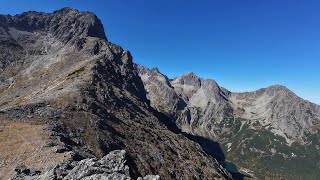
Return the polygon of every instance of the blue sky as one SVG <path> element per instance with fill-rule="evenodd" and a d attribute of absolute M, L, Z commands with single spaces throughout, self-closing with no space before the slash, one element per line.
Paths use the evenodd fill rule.
<path fill-rule="evenodd" d="M 316 0 L 240 0 L 133 0 L 33 0 L 1 0 L 0 14 L 14 14 L 29 10 L 51 12 L 63 7 L 71 7 L 96 13 L 103 22 L 108 39 L 113 42 L 122 46 L 133 54 L 135 62 L 148 67 L 157 67 L 165 74 L 171 78 L 191 71 L 202 77 L 214 79 L 222 86 L 236 92 L 254 90 L 275 84 L 281 84 L 286 86 L 302 97 L 320 105 L 320 1 Z"/>

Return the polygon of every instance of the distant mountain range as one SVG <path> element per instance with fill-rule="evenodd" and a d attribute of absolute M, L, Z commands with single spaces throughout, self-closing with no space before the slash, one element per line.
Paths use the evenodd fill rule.
<path fill-rule="evenodd" d="M 319 177 L 320 159 L 319 133 L 320 123 L 320 106 L 302 99 L 285 87 L 280 85 L 275 85 L 252 92 L 238 93 L 231 92 L 224 88 L 219 86 L 214 80 L 200 78 L 193 73 L 189 73 L 170 80 L 156 68 L 150 70 L 142 66 L 136 65 L 136 68 L 143 82 L 152 107 L 168 116 L 182 131 L 208 138 L 220 142 L 225 150 L 227 158 L 235 162 L 241 167 L 253 170 L 258 177 L 263 178 L 270 178 L 301 179 L 299 178 L 315 179 Z"/>
<path fill-rule="evenodd" d="M 110 42 L 105 35 L 102 23 L 93 13 L 80 11 L 70 8 L 65 8 L 51 13 L 44 13 L 32 11 L 13 16 L 9 15 L 0 15 L 0 179 L 100 179 L 240 179 L 247 178 L 270 179 L 320 179 L 320 172 L 320 106 L 301 99 L 285 87 L 278 85 L 258 90 L 254 92 L 234 93 L 220 86 L 213 80 L 202 79 L 191 72 L 171 80 L 157 69 L 149 69 L 134 63 L 130 52 Z"/>

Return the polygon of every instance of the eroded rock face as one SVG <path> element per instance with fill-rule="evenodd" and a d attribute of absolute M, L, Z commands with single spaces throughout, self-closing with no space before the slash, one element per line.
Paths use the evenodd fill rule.
<path fill-rule="evenodd" d="M 148 95 L 147 96 L 150 101 L 152 106 L 159 111 L 169 115 L 183 131 L 194 134 L 213 138 L 221 133 L 222 129 L 218 127 L 220 121 L 227 117 L 232 117 L 232 113 L 233 111 L 230 105 L 228 98 L 231 93 L 218 85 L 214 80 L 205 80 L 198 77 L 193 73 L 190 73 L 176 78 L 171 81 L 169 81 L 167 77 L 158 71 L 152 70 L 148 70 L 147 68 L 137 65 L 136 67 L 143 82 Z"/>
<path fill-rule="evenodd" d="M 119 46 L 109 42 L 104 35 L 101 23 L 94 14 L 67 8 L 51 13 L 29 12 L 14 16 L 0 15 L 0 34 L 5 42 L 0 47 L 1 56 L 0 87 L 0 117 L 12 121 L 46 125 L 50 131 L 51 145 L 56 149 L 55 153 L 70 153 L 72 161 L 96 157 L 101 158 L 113 150 L 122 149 L 127 150 L 127 161 L 130 177 L 135 179 L 150 174 L 158 174 L 164 179 L 213 179 L 230 178 L 229 174 L 220 166 L 216 159 L 205 153 L 199 145 L 180 134 L 170 131 L 165 124 L 167 118 L 152 108 L 147 98 L 143 84 L 134 67 L 130 53 Z M 104 176 L 91 174 L 95 178 Z M 95 160 L 85 161 L 96 164 Z M 121 177 L 117 173 L 111 177 Z"/>

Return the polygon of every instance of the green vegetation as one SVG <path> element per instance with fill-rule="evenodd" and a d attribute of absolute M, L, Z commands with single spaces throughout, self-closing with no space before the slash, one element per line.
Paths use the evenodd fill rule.
<path fill-rule="evenodd" d="M 287 144 L 285 138 L 274 134 L 268 130 L 267 130 L 260 124 L 256 122 L 251 125 L 254 128 L 250 128 L 249 124 L 244 124 L 240 131 L 241 119 L 232 120 L 228 119 L 224 123 L 229 123 L 233 121 L 234 126 L 230 127 L 230 131 L 223 134 L 219 141 L 228 160 L 232 161 L 239 167 L 243 167 L 254 171 L 254 175 L 262 179 L 301 179 L 316 180 L 320 179 L 320 134 L 309 134 L 306 136 L 308 144 L 304 145 L 298 143 L 294 143 L 290 146 Z"/>

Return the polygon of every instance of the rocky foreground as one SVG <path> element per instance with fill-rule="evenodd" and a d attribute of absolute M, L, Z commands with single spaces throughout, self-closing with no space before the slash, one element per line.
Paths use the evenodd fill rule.
<path fill-rule="evenodd" d="M 24 179 L 35 180 L 55 180 L 59 179 L 66 180 L 72 180 L 76 179 L 81 180 L 112 180 L 110 179 L 119 180 L 131 180 L 132 178 L 130 177 L 129 168 L 126 164 L 126 160 L 125 158 L 126 154 L 125 150 L 117 150 L 111 152 L 99 160 L 94 158 L 88 159 L 84 159 L 80 161 L 70 161 L 64 162 L 56 166 L 52 169 L 40 175 L 41 172 L 36 170 L 30 169 L 24 166 L 17 167 L 15 170 L 18 173 L 11 179 L 16 180 Z M 144 177 L 140 177 L 136 180 L 160 180 L 160 175 L 148 175 Z"/>

